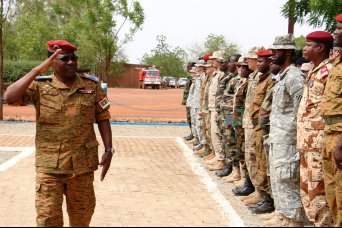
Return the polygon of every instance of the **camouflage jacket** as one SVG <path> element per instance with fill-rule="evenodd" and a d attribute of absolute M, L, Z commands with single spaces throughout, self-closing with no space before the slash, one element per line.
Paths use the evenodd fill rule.
<path fill-rule="evenodd" d="M 268 91 L 272 89 L 275 83 L 272 79 L 272 76 L 270 72 L 269 72 L 259 76 L 259 81 L 254 94 L 252 112 L 252 120 L 253 126 L 259 128 L 265 125 L 259 125 L 259 123 L 261 116 L 261 107 L 266 97 Z"/>
<path fill-rule="evenodd" d="M 38 78 L 30 84 L 22 99 L 22 103 L 33 102 L 36 110 L 36 166 L 37 172 L 53 173 L 58 174 L 79 174 L 93 171 L 98 168 L 98 147 L 99 143 L 97 142 L 93 124 L 100 121 L 110 119 L 109 108 L 109 103 L 101 87 L 100 83 L 96 82 L 96 77 L 77 76 L 75 83 L 71 89 L 57 79 L 55 75 Z"/>
<path fill-rule="evenodd" d="M 341 97 L 342 91 L 342 57 L 341 53 L 335 60 L 329 74 L 323 96 L 322 101 L 321 107 L 322 113 L 324 118 L 339 118 L 342 114 L 342 95 Z M 325 119 L 326 124 L 325 125 L 325 132 L 342 132 L 342 122 L 338 119 L 334 119 L 335 121 L 327 123 Z"/>
<path fill-rule="evenodd" d="M 325 86 L 329 72 L 332 66 L 329 62 L 329 59 L 326 59 L 315 68 L 310 71 L 308 75 L 308 79 L 304 87 L 303 96 L 298 109 L 297 120 L 297 148 L 301 150 L 305 150 L 307 149 L 312 150 L 313 148 L 320 149 L 322 148 L 323 137 L 324 131 L 324 123 L 321 111 L 321 102 Z"/>
<path fill-rule="evenodd" d="M 243 118 L 243 128 L 253 128 L 252 120 L 252 116 L 253 100 L 255 91 L 258 84 L 259 78 L 260 73 L 258 71 L 254 71 L 249 75 L 248 82 L 248 86 L 245 103 L 245 108 Z"/>
<path fill-rule="evenodd" d="M 211 82 L 209 87 L 208 88 L 208 107 L 209 111 L 219 111 L 219 109 L 217 109 L 216 102 L 218 96 L 219 80 L 223 75 L 224 73 L 220 71 L 215 71 L 211 77 Z"/>
<path fill-rule="evenodd" d="M 192 82 L 193 78 L 192 80 L 192 76 L 188 76 L 187 79 L 188 79 L 186 84 L 184 88 L 183 94 L 182 105 L 186 105 L 187 100 L 189 92 Z"/>
<path fill-rule="evenodd" d="M 242 128 L 242 121 L 245 108 L 245 103 L 248 86 L 248 79 L 246 78 L 241 78 L 236 85 L 236 93 L 234 94 L 233 101 L 233 125 L 235 128 L 238 127 Z"/>
<path fill-rule="evenodd" d="M 201 89 L 203 82 L 205 79 L 205 73 L 203 72 L 195 81 L 194 83 L 195 85 L 192 102 L 193 102 L 192 107 L 195 108 L 199 109 L 201 106 Z"/>
<path fill-rule="evenodd" d="M 222 91 L 221 99 L 219 100 L 217 109 L 222 110 L 226 110 L 227 112 L 227 114 L 232 115 L 233 113 L 233 99 L 235 92 L 235 87 L 240 78 L 238 74 L 236 73 L 229 73 L 227 79 L 226 83 L 224 86 L 223 93 Z"/>
<path fill-rule="evenodd" d="M 272 104 L 272 111 L 270 115 L 270 143 L 276 143 L 292 145 L 296 145 L 297 135 L 297 131 L 296 127 L 297 123 L 297 113 L 299 104 L 302 97 L 304 84 L 305 84 L 305 78 L 302 72 L 295 66 L 291 64 L 280 74 L 278 79 L 279 81 L 275 84 L 274 89 Z"/>
<path fill-rule="evenodd" d="M 206 76 L 203 85 L 202 83 L 201 92 L 201 109 L 203 112 L 207 112 L 209 111 L 208 104 L 208 87 L 210 86 L 212 79 L 212 75 L 210 75 L 206 74 Z"/>

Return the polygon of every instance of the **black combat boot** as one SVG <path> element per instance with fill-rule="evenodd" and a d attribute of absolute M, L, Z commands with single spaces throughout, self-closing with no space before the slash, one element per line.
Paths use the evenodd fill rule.
<path fill-rule="evenodd" d="M 189 141 L 193 139 L 194 137 L 192 134 L 192 133 L 189 135 L 184 137 L 183 136 L 184 140 Z"/>
<path fill-rule="evenodd" d="M 274 206 L 274 202 L 270 195 L 268 193 L 264 193 L 263 195 L 263 199 L 260 203 L 256 204 L 256 206 L 253 205 L 248 208 L 252 211 L 252 213 L 257 214 L 261 214 L 273 212 L 275 210 Z"/>
<path fill-rule="evenodd" d="M 246 179 L 244 185 L 240 188 L 236 188 L 232 189 L 233 193 L 237 196 L 246 196 L 254 192 L 255 190 L 255 189 L 249 177 L 249 176 L 250 175 L 246 176 Z"/>
<path fill-rule="evenodd" d="M 233 165 L 229 164 L 222 170 L 220 170 L 215 173 L 216 176 L 222 178 L 222 177 L 230 175 L 232 171 L 232 166 Z"/>

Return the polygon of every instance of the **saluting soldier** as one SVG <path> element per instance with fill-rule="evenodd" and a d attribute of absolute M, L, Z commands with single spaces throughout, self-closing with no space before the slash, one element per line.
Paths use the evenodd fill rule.
<path fill-rule="evenodd" d="M 341 48 L 336 54 L 332 69 L 330 70 L 323 96 L 321 106 L 325 124 L 323 146 L 323 164 L 324 176 L 325 192 L 329 208 L 330 209 L 335 227 L 342 227 L 342 104 L 342 63 Z M 340 14 L 336 17 L 337 25 L 334 35 L 335 39 L 334 43 L 336 47 L 342 48 L 342 14 Z"/>
<path fill-rule="evenodd" d="M 101 175 L 102 182 L 110 166 L 113 153 L 111 130 L 110 125 L 109 102 L 104 93 L 97 77 L 93 76 L 81 76 L 76 73 L 77 65 L 76 46 L 62 40 L 50 40 L 48 44 L 48 53 L 50 57 L 34 68 L 23 77 L 8 87 L 4 95 L 9 105 L 20 105 L 32 102 L 36 109 L 36 136 L 35 140 L 36 146 L 36 198 L 37 226 L 63 226 L 63 214 L 62 210 L 63 194 L 66 196 L 67 210 L 69 217 L 70 226 L 89 226 L 95 207 L 95 197 L 93 184 L 94 178 L 94 171 L 98 169 L 99 162 L 98 157 L 98 144 L 93 125 L 96 121 L 104 144 L 105 150 L 100 163 L 103 167 Z M 52 66 L 54 73 L 49 76 L 39 76 L 47 71 Z"/>

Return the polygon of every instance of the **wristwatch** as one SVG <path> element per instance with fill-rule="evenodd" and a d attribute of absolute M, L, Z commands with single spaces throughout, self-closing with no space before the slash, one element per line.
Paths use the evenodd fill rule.
<path fill-rule="evenodd" d="M 110 152 L 112 154 L 116 153 L 115 152 L 114 148 L 107 148 L 106 147 L 105 152 Z"/>

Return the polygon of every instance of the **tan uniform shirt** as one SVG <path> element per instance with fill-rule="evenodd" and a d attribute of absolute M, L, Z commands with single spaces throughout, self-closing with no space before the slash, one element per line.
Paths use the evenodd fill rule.
<path fill-rule="evenodd" d="M 60 174 L 79 174 L 93 171 L 98 168 L 98 147 L 99 143 L 97 142 L 93 124 L 100 121 L 110 119 L 109 107 L 109 103 L 99 83 L 94 81 L 89 78 L 85 78 L 78 75 L 75 83 L 71 89 L 61 82 L 53 75 L 48 79 L 33 81 L 24 95 L 22 102 L 24 103 L 33 102 L 36 109 L 36 168 L 37 172 Z"/>
<path fill-rule="evenodd" d="M 243 116 L 243 128 L 253 128 L 252 119 L 252 115 L 253 101 L 255 90 L 258 84 L 259 78 L 259 76 L 263 73 L 257 72 L 259 71 L 254 71 L 249 75 L 248 82 L 248 87 L 245 102 L 245 108 Z"/>
<path fill-rule="evenodd" d="M 321 107 L 321 103 L 324 90 L 327 80 L 329 72 L 332 67 L 333 66 L 329 63 L 329 59 L 326 59 L 315 68 L 310 71 L 308 75 L 308 79 L 304 87 L 303 96 L 299 106 L 297 117 L 297 148 L 302 151 L 306 150 L 319 149 L 319 152 L 322 147 L 323 138 L 324 132 L 324 122 L 322 116 Z"/>
<path fill-rule="evenodd" d="M 216 107 L 216 101 L 219 82 L 219 78 L 223 76 L 224 73 L 220 71 L 216 71 L 212 76 L 211 81 L 211 83 L 208 89 L 208 107 L 209 111 L 218 111 Z"/>

